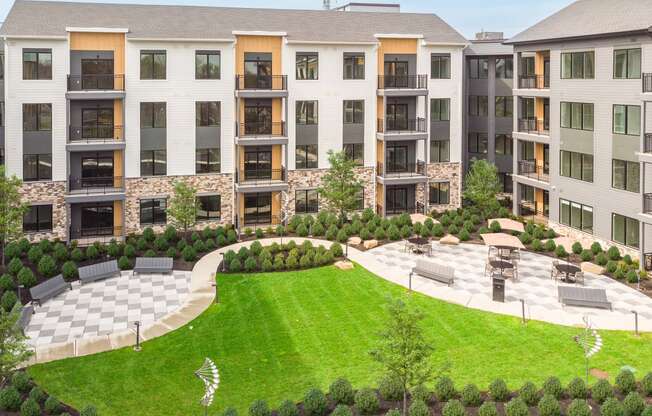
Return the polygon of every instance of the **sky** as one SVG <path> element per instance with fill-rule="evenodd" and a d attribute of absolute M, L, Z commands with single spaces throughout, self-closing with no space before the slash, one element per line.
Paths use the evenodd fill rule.
<path fill-rule="evenodd" d="M 542 19 L 573 2 L 573 0 L 459 0 L 452 1 L 447 0 L 354 0 L 356 1 L 400 3 L 402 12 L 414 12 L 435 13 L 456 29 L 466 37 L 471 39 L 479 30 L 504 32 L 506 37 L 511 37 Z M 123 3 L 197 5 L 240 7 L 247 7 L 313 9 L 318 9 L 322 7 L 322 0 L 276 0 L 272 2 L 268 0 L 99 0 L 103 2 L 118 2 Z M 4 21 L 12 5 L 14 0 L 0 0 L 0 21 Z M 341 5 L 349 2 L 349 0 L 331 0 L 331 7 Z"/>

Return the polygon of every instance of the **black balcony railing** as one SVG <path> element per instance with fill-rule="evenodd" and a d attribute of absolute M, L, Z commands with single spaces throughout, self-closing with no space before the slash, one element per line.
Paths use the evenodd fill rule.
<path fill-rule="evenodd" d="M 643 212 L 646 213 L 652 213 L 652 193 L 644 193 L 643 196 Z"/>
<path fill-rule="evenodd" d="M 386 167 L 380 162 L 377 163 L 377 176 L 390 176 L 396 178 L 419 176 L 424 176 L 426 173 L 426 166 L 425 162 L 419 160 L 415 163 L 401 164 L 388 164 Z"/>
<path fill-rule="evenodd" d="M 644 152 L 647 153 L 652 153 L 652 133 L 646 133 L 644 136 Z"/>
<path fill-rule="evenodd" d="M 406 205 L 401 204 L 387 207 L 384 215 L 399 215 L 405 213 L 413 214 L 414 213 L 425 213 L 425 207 L 423 203 L 418 201 L 410 202 Z"/>
<path fill-rule="evenodd" d="M 82 227 L 74 227 L 70 226 L 70 239 L 75 240 L 82 239 L 101 238 L 97 241 L 109 240 L 122 235 L 122 226 L 104 226 Z"/>
<path fill-rule="evenodd" d="M 536 160 L 522 160 L 518 162 L 518 173 L 519 175 L 545 182 L 549 182 L 549 171 L 548 167 L 543 165 L 537 164 Z"/>
<path fill-rule="evenodd" d="M 276 136 L 281 137 L 287 137 L 285 122 L 258 121 L 260 122 L 248 122 L 240 123 L 237 130 L 238 137 Z"/>
<path fill-rule="evenodd" d="M 378 132 L 382 133 L 397 132 L 404 132 L 408 133 L 413 132 L 417 132 L 422 133 L 427 131 L 426 124 L 426 120 L 423 118 L 401 119 L 391 118 L 387 118 L 386 122 L 382 119 L 378 119 Z"/>
<path fill-rule="evenodd" d="M 549 217 L 549 212 L 546 210 L 537 209 L 535 203 L 531 201 L 524 200 L 519 203 L 518 208 L 518 212 L 520 216 L 532 221 L 540 223 L 546 223 Z"/>
<path fill-rule="evenodd" d="M 69 126 L 69 141 L 114 141 L 123 139 L 122 130 L 122 126 L 117 126 L 110 124 L 103 125 L 99 124 L 100 125 L 86 126 Z"/>
<path fill-rule="evenodd" d="M 519 88 L 524 89 L 545 89 L 549 88 L 550 84 L 550 77 L 548 73 L 544 75 L 523 75 L 519 77 Z"/>
<path fill-rule="evenodd" d="M 643 92 L 652 92 L 652 73 L 644 73 L 642 77 L 642 86 Z"/>
<path fill-rule="evenodd" d="M 82 75 L 68 75 L 68 91 L 100 90 L 113 90 L 120 91 L 124 90 L 124 75 L 112 74 L 84 74 Z"/>
<path fill-rule="evenodd" d="M 286 179 L 286 173 L 285 168 L 277 169 L 246 169 L 239 169 L 236 173 L 236 179 L 237 183 L 267 184 L 281 181 L 283 183 Z"/>
<path fill-rule="evenodd" d="M 287 75 L 236 75 L 236 89 L 239 90 L 287 90 Z"/>
<path fill-rule="evenodd" d="M 80 193 L 88 194 L 101 193 L 109 193 L 124 189 L 124 178 L 120 176 L 92 177 L 80 178 L 71 176 L 69 179 L 69 191 L 77 194 Z"/>
<path fill-rule="evenodd" d="M 518 124 L 519 132 L 523 132 L 533 134 L 549 135 L 549 120 L 530 118 L 526 119 L 519 119 Z"/>
<path fill-rule="evenodd" d="M 274 215 L 262 213 L 258 213 L 256 214 L 240 216 L 237 218 L 239 226 L 245 228 L 251 228 L 255 231 L 256 228 L 266 228 L 269 226 L 282 224 L 279 215 Z M 244 229 L 240 230 L 244 232 Z"/>
<path fill-rule="evenodd" d="M 421 75 L 378 75 L 378 89 L 427 89 L 428 75 L 423 74 Z"/>

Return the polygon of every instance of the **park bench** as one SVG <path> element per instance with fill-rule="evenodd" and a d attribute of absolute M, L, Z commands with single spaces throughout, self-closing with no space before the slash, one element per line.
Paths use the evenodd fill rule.
<path fill-rule="evenodd" d="M 78 269 L 79 278 L 82 284 L 96 281 L 119 275 L 121 274 L 116 260 L 112 260 L 105 262 L 99 263 L 81 267 Z"/>
<path fill-rule="evenodd" d="M 57 276 L 52 278 L 30 288 L 30 294 L 32 299 L 32 303 L 36 303 L 40 306 L 47 300 L 61 293 L 67 289 L 72 289 L 71 284 L 65 281 L 62 275 Z"/>
<path fill-rule="evenodd" d="M 136 259 L 135 265 L 133 271 L 135 273 L 171 273 L 173 266 L 173 259 L 170 257 L 140 257 Z"/>
<path fill-rule="evenodd" d="M 426 259 L 417 259 L 415 266 L 410 273 L 410 287 L 411 285 L 411 280 L 413 273 L 428 279 L 437 281 L 451 286 L 454 282 L 454 278 L 455 270 L 451 267 Z"/>
<path fill-rule="evenodd" d="M 558 286 L 558 299 L 563 305 L 570 306 L 591 307 L 607 309 L 612 309 L 612 304 L 608 300 L 604 289 L 583 288 L 571 286 Z"/>

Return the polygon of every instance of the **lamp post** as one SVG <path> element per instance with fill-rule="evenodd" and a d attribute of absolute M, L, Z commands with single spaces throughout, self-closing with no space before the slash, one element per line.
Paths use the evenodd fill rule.
<path fill-rule="evenodd" d="M 140 340 L 140 321 L 135 321 L 134 324 L 136 328 L 136 344 L 134 347 L 134 351 L 138 352 L 141 351 Z"/>
<path fill-rule="evenodd" d="M 638 312 L 634 310 L 630 311 L 632 312 L 634 316 L 635 330 L 635 336 L 639 336 L 638 323 Z"/>

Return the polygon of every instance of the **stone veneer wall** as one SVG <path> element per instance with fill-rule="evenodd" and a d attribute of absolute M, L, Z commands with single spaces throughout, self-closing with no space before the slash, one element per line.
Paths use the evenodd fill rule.
<path fill-rule="evenodd" d="M 596 242 L 600 243 L 604 250 L 605 249 L 614 246 L 618 248 L 623 256 L 624 255 L 629 254 L 634 259 L 639 258 L 640 253 L 637 249 L 621 245 L 615 242 L 598 238 L 593 235 L 552 221 L 548 221 L 548 226 L 554 230 L 555 232 L 559 234 L 580 242 L 585 248 Z"/>
<path fill-rule="evenodd" d="M 461 163 L 435 163 L 427 165 L 427 169 L 428 183 L 433 182 L 439 182 L 448 181 L 450 184 L 450 190 L 449 205 L 430 205 L 428 202 L 428 213 L 434 210 L 438 211 L 442 211 L 459 208 L 461 206 L 462 194 L 462 167 Z M 428 184 L 425 197 L 427 203 L 429 200 L 429 184 Z M 417 196 L 419 191 L 417 187 Z"/>
<path fill-rule="evenodd" d="M 22 201 L 28 204 L 52 204 L 52 217 L 53 228 L 51 232 L 27 233 L 24 235 L 31 241 L 37 241 L 43 239 L 54 239 L 58 238 L 62 240 L 67 239 L 68 215 L 68 210 L 65 202 L 66 186 L 66 181 L 44 181 L 42 182 L 24 182 L 20 190 Z"/>
<path fill-rule="evenodd" d="M 305 189 L 316 188 L 321 185 L 321 179 L 328 169 L 308 169 L 304 170 L 292 170 L 288 171 L 288 178 L 289 216 L 295 215 L 295 191 L 298 189 Z M 358 179 L 362 181 L 364 186 L 364 208 L 374 208 L 375 204 L 375 169 L 370 167 L 358 167 L 355 169 Z M 326 206 L 320 197 L 319 206 L 320 210 Z"/>
<path fill-rule="evenodd" d="M 185 182 L 196 189 L 198 195 L 205 193 L 218 193 L 221 197 L 221 219 L 217 221 L 203 221 L 196 224 L 195 229 L 201 229 L 208 225 L 233 224 L 234 185 L 232 174 L 213 174 L 211 175 L 169 176 L 133 178 L 126 178 L 125 223 L 126 234 L 140 232 L 147 226 L 140 226 L 140 199 L 167 197 L 168 201 L 173 195 L 174 183 L 178 180 Z M 157 232 L 164 230 L 165 224 L 153 227 Z"/>

